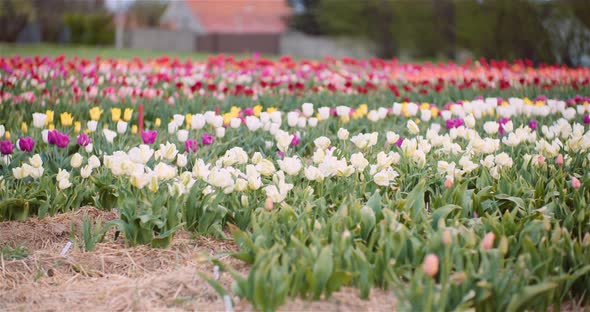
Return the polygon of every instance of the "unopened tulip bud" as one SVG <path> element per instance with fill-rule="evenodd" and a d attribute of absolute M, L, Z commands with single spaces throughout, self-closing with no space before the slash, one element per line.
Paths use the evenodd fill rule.
<path fill-rule="evenodd" d="M 562 154 L 560 154 L 557 156 L 556 163 L 557 165 L 562 166 L 564 162 L 564 158 Z"/>
<path fill-rule="evenodd" d="M 537 159 L 537 164 L 540 166 L 544 165 L 545 161 L 545 157 L 543 155 L 539 155 Z"/>
<path fill-rule="evenodd" d="M 445 188 L 449 189 L 450 188 L 452 187 L 453 183 L 453 179 L 451 177 L 447 177 L 444 183 Z"/>
<path fill-rule="evenodd" d="M 425 258 L 422 266 L 424 273 L 428 276 L 433 277 L 438 273 L 439 267 L 439 257 L 434 254 L 428 254 Z"/>
<path fill-rule="evenodd" d="M 494 243 L 495 238 L 495 234 L 492 232 L 490 232 L 485 235 L 481 242 L 481 247 L 486 250 L 488 250 L 492 248 Z"/>
<path fill-rule="evenodd" d="M 449 230 L 445 230 L 442 234 L 442 243 L 447 246 L 451 245 L 452 241 L 452 235 L 450 231 Z"/>
<path fill-rule="evenodd" d="M 572 177 L 571 183 L 573 188 L 575 189 L 579 189 L 581 187 L 581 183 L 579 179 L 575 177 Z"/>
<path fill-rule="evenodd" d="M 266 200 L 265 204 L 265 208 L 269 211 L 273 210 L 274 205 L 273 201 L 271 197 L 267 197 Z"/>

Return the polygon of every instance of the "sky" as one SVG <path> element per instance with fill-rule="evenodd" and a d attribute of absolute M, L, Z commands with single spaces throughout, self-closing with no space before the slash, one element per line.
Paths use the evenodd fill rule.
<path fill-rule="evenodd" d="M 105 0 L 105 4 L 108 9 L 115 12 L 118 11 L 123 11 L 131 5 L 135 0 Z"/>

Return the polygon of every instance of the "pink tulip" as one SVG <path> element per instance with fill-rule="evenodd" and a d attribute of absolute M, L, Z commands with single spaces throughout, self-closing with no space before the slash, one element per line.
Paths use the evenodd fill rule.
<path fill-rule="evenodd" d="M 434 277 L 438 273 L 439 267 L 439 259 L 437 255 L 433 254 L 428 254 L 425 258 L 422 267 L 424 272 L 427 276 Z"/>
<path fill-rule="evenodd" d="M 578 189 L 581 187 L 581 183 L 579 179 L 575 177 L 572 177 L 571 182 L 573 188 L 577 190 Z"/>
<path fill-rule="evenodd" d="M 486 250 L 488 250 L 492 248 L 494 243 L 495 238 L 495 234 L 492 232 L 490 232 L 485 235 L 481 242 L 481 247 Z"/>

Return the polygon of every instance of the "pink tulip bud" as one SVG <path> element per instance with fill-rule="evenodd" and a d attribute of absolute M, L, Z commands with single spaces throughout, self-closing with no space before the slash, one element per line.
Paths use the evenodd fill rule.
<path fill-rule="evenodd" d="M 581 187 L 581 183 L 579 179 L 575 177 L 572 177 L 571 182 L 573 188 L 575 189 L 579 189 Z"/>
<path fill-rule="evenodd" d="M 564 158 L 562 154 L 560 154 L 557 156 L 556 163 L 557 165 L 562 166 L 564 162 Z"/>
<path fill-rule="evenodd" d="M 265 208 L 269 211 L 271 211 L 273 209 L 274 205 L 274 203 L 271 197 L 267 197 L 266 200 L 265 204 Z"/>
<path fill-rule="evenodd" d="M 540 166 L 544 165 L 545 161 L 545 157 L 543 155 L 539 155 L 537 159 L 537 164 Z"/>
<path fill-rule="evenodd" d="M 485 235 L 481 242 L 481 247 L 486 250 L 488 250 L 492 248 L 494 243 L 495 238 L 495 234 L 492 232 L 490 232 Z"/>
<path fill-rule="evenodd" d="M 439 267 L 439 259 L 437 255 L 433 254 L 428 254 L 425 258 L 422 266 L 424 273 L 428 276 L 433 277 L 438 273 Z"/>
<path fill-rule="evenodd" d="M 453 183 L 453 179 L 451 177 L 447 177 L 444 183 L 445 188 L 449 189 L 450 188 L 452 187 Z"/>

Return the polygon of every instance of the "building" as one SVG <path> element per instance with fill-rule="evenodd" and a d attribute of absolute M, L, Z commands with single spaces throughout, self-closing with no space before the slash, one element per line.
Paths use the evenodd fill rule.
<path fill-rule="evenodd" d="M 280 54 L 280 36 L 287 28 L 286 18 L 291 14 L 291 9 L 288 5 L 286 0 L 179 0 L 171 2 L 160 20 L 162 27 L 172 30 L 196 33 L 195 50 L 204 52 L 217 53 L 223 52 L 232 53 L 257 52 L 271 54 Z"/>

